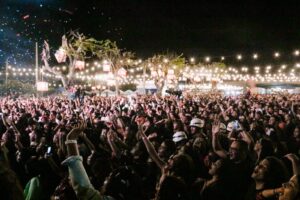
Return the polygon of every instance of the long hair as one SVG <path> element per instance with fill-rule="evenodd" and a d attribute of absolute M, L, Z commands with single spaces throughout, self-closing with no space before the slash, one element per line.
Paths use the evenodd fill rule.
<path fill-rule="evenodd" d="M 6 167 L 5 167 L 3 163 L 0 163 L 0 195 L 1 199 L 10 200 L 23 200 L 24 198 L 23 191 L 19 181 L 16 175 L 13 171 Z"/>
<path fill-rule="evenodd" d="M 260 141 L 260 143 L 262 147 L 261 152 L 257 161 L 257 163 L 258 163 L 265 158 L 269 156 L 275 155 L 274 154 L 274 148 L 271 140 L 265 138 L 261 138 Z"/>
<path fill-rule="evenodd" d="M 117 169 L 112 172 L 111 173 L 107 179 L 106 184 L 103 191 L 105 195 L 109 195 L 118 200 L 137 200 L 144 199 L 144 194 L 142 184 L 142 180 L 140 176 L 130 167 L 126 166 L 124 166 Z"/>
<path fill-rule="evenodd" d="M 281 160 L 273 156 L 270 156 L 265 158 L 269 163 L 268 171 L 267 172 L 265 182 L 265 189 L 280 187 L 284 182 L 288 181 L 288 172 L 287 168 Z"/>
<path fill-rule="evenodd" d="M 155 200 L 186 200 L 187 198 L 187 187 L 184 181 L 177 177 L 173 176 L 166 176 L 160 185 L 159 189 L 157 192 Z"/>

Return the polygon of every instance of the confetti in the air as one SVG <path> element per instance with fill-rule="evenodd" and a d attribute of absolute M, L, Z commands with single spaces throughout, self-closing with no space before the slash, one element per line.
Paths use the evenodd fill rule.
<path fill-rule="evenodd" d="M 112 20 L 111 16 L 105 16 L 104 11 L 98 6 L 93 6 L 86 8 L 73 2 L 73 1 L 68 4 L 64 1 L 54 0 L 50 2 L 43 0 L 38 1 L 34 0 L 28 0 L 26 1 L 8 1 L 0 6 L 0 70 L 5 67 L 5 62 L 7 61 L 17 67 L 21 67 L 25 65 L 33 66 L 35 63 L 35 44 L 37 41 L 40 52 L 44 40 L 48 40 L 51 45 L 51 54 L 54 56 L 55 51 L 59 48 L 59 44 L 60 38 L 70 30 L 78 30 L 83 33 L 99 39 L 105 39 L 110 38 L 111 35 L 119 36 L 122 29 L 118 27 L 107 27 L 108 23 L 112 24 Z M 90 22 L 95 25 L 91 27 L 89 24 Z M 91 16 L 85 18 L 81 16 Z M 82 23 L 84 19 L 86 23 Z M 93 32 L 89 31 L 93 28 Z"/>
<path fill-rule="evenodd" d="M 26 15 L 22 17 L 24 18 L 23 19 L 25 20 L 29 18 L 30 16 L 31 15 Z"/>

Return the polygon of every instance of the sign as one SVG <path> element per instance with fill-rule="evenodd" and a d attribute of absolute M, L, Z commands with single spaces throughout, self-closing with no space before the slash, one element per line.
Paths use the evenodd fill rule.
<path fill-rule="evenodd" d="M 48 91 L 48 82 L 37 82 L 37 91 L 39 91 L 43 92 Z"/>

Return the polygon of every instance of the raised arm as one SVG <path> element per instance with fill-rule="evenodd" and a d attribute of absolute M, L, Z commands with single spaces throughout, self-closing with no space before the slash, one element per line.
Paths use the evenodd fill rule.
<path fill-rule="evenodd" d="M 165 165 L 166 167 L 166 164 L 159 156 L 154 147 L 145 134 L 145 131 L 147 130 L 143 130 L 142 127 L 139 127 L 139 132 L 141 135 L 141 137 L 151 158 L 163 172 Z"/>
<path fill-rule="evenodd" d="M 94 145 L 86 135 L 83 131 L 80 135 L 80 136 L 83 140 L 87 146 L 90 150 L 91 152 L 92 150 L 92 152 L 96 150 Z"/>
<path fill-rule="evenodd" d="M 94 189 L 89 179 L 85 169 L 82 162 L 82 158 L 83 157 L 79 156 L 79 152 L 77 144 L 77 139 L 79 135 L 85 128 L 85 124 L 83 123 L 78 126 L 74 128 L 68 133 L 66 142 L 65 143 L 67 147 L 68 158 L 63 162 L 63 164 L 67 165 L 69 170 L 69 174 L 71 181 L 72 186 L 76 194 L 79 199 L 102 199 L 102 197 L 98 191 Z"/>
<path fill-rule="evenodd" d="M 9 124 L 7 123 L 5 114 L 2 114 L 2 121 L 5 127 L 8 128 L 9 128 Z"/>
<path fill-rule="evenodd" d="M 298 157 L 294 154 L 287 154 L 285 157 L 289 159 L 291 161 L 293 170 L 293 175 L 299 175 L 300 169 L 300 161 Z"/>
<path fill-rule="evenodd" d="M 294 118 L 296 115 L 296 114 L 294 110 L 294 105 L 295 105 L 293 101 L 292 100 L 291 111 L 291 112 Z"/>
<path fill-rule="evenodd" d="M 11 125 L 15 133 L 15 145 L 17 149 L 22 150 L 23 148 L 23 146 L 20 140 L 21 135 L 19 131 L 16 127 L 14 123 L 15 122 L 11 122 Z"/>
<path fill-rule="evenodd" d="M 244 129 L 241 133 L 242 139 L 243 140 L 248 144 L 248 149 L 251 150 L 253 149 L 254 145 L 254 141 L 253 137 L 246 131 Z"/>
<path fill-rule="evenodd" d="M 218 138 L 220 127 L 220 123 L 219 121 L 215 121 L 213 124 L 212 129 L 212 144 L 213 150 L 216 154 L 222 158 L 227 158 L 227 153 L 221 146 L 219 142 Z"/>
<path fill-rule="evenodd" d="M 114 137 L 118 137 L 113 135 L 115 134 L 111 131 L 113 130 L 111 130 L 108 132 L 107 139 L 108 143 L 112 151 L 112 156 L 117 157 L 121 156 L 120 155 L 119 150 L 114 141 Z"/>
<path fill-rule="evenodd" d="M 282 194 L 283 193 L 283 189 L 281 186 L 280 188 L 270 189 L 268 189 L 264 190 L 257 195 L 262 196 L 263 200 L 265 198 L 269 198 L 277 196 Z"/>

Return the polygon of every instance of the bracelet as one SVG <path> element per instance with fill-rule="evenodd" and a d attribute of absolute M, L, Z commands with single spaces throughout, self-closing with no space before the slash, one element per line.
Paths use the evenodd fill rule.
<path fill-rule="evenodd" d="M 65 142 L 66 146 L 68 144 L 77 144 L 77 140 L 66 140 Z"/>
<path fill-rule="evenodd" d="M 274 194 L 277 198 L 280 194 L 280 192 L 276 191 L 276 187 L 274 190 L 273 188 L 273 196 Z"/>

